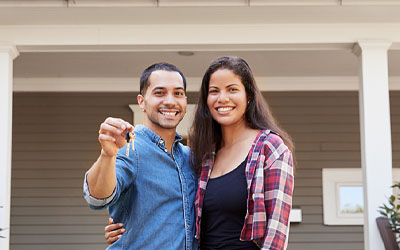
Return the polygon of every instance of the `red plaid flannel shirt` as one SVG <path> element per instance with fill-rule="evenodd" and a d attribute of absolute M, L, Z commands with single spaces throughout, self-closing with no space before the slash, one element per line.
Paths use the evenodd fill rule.
<path fill-rule="evenodd" d="M 293 183 L 294 179 L 293 174 L 293 163 L 292 154 L 283 141 L 277 134 L 268 130 L 264 130 L 259 133 L 254 141 L 248 156 L 248 160 L 246 166 L 246 174 L 248 194 L 247 205 L 247 212 L 244 225 L 242 229 L 240 239 L 244 241 L 253 241 L 262 249 L 286 249 L 289 230 L 289 216 L 292 203 Z M 207 184 L 214 163 L 215 155 L 214 151 L 211 156 L 209 155 L 204 158 L 195 202 L 196 210 L 196 239 L 200 238 L 200 230 L 203 200 Z"/>

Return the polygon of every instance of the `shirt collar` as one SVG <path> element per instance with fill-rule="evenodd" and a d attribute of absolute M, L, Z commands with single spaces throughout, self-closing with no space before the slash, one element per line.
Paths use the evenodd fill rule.
<path fill-rule="evenodd" d="M 147 127 L 143 125 L 139 124 L 140 125 L 136 125 L 134 131 L 135 134 L 141 134 L 147 137 L 153 142 L 156 144 L 159 144 L 165 141 L 157 134 L 153 131 Z M 178 142 L 182 140 L 182 136 L 177 132 L 176 133 L 174 143 Z"/>

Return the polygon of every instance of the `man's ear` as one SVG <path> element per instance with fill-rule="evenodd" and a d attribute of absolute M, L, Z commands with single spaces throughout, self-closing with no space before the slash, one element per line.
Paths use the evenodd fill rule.
<path fill-rule="evenodd" d="M 145 112 L 144 95 L 143 97 L 140 93 L 137 97 L 137 100 L 140 107 L 143 112 Z"/>

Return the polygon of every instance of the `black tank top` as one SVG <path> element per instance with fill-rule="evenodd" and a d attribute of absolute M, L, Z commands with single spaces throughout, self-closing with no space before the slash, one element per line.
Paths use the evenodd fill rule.
<path fill-rule="evenodd" d="M 209 179 L 204 197 L 202 213 L 201 237 L 200 246 L 201 250 L 225 249 L 234 250 L 254 250 L 259 249 L 256 244 L 250 241 L 240 241 L 240 236 L 244 223 L 247 207 L 247 186 L 245 174 L 245 168 L 248 157 L 236 168 L 230 172 L 220 177 Z"/>

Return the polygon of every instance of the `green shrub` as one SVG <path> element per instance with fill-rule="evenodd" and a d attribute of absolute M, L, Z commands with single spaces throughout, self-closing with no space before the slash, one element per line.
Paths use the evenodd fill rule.
<path fill-rule="evenodd" d="M 395 195 L 391 195 L 388 200 L 388 205 L 384 204 L 378 208 L 381 215 L 388 218 L 390 226 L 391 226 L 391 230 L 398 235 L 400 232 L 400 196 L 396 197 Z M 396 184 L 391 187 L 394 188 L 400 189 L 400 182 Z M 396 241 L 400 242 L 398 237 Z"/>

